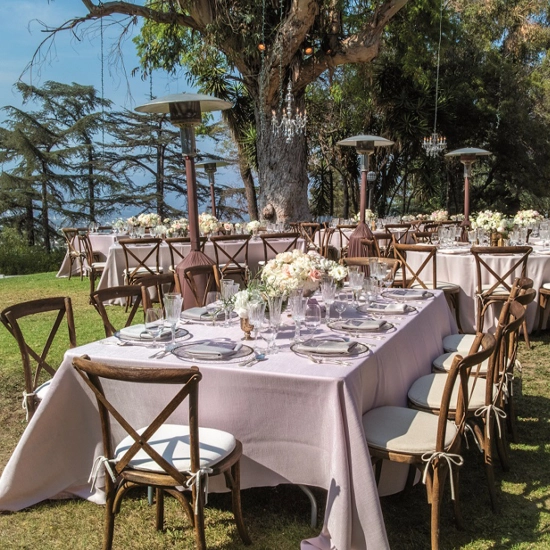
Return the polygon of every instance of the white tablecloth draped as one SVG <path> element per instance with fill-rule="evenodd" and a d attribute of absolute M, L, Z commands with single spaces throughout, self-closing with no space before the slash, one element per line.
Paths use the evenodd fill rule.
<path fill-rule="evenodd" d="M 342 550 L 385 549 L 388 545 L 375 480 L 361 424 L 362 415 L 371 408 L 384 405 L 406 405 L 407 390 L 415 379 L 431 371 L 431 361 L 442 352 L 442 338 L 457 330 L 443 294 L 436 291 L 433 299 L 416 302 L 419 313 L 395 320 L 397 330 L 383 340 L 361 340 L 376 344 L 366 356 L 352 361 L 352 365 L 314 364 L 288 350 L 292 327 L 280 334 L 279 344 L 285 349 L 248 369 L 229 363 L 199 364 L 203 377 L 200 384 L 199 415 L 200 425 L 230 431 L 243 442 L 242 488 L 292 483 L 323 487 L 329 492 L 321 536 L 302 543 L 303 548 L 315 547 Z M 91 493 L 87 480 L 96 456 L 102 455 L 101 430 L 94 398 L 70 365 L 73 356 L 87 354 L 93 359 L 115 365 L 182 365 L 178 359 L 170 355 L 161 360 L 147 359 L 153 351 L 144 347 L 117 346 L 112 338 L 69 350 L 52 383 L 51 390 L 31 420 L 0 479 L 0 510 L 19 510 L 65 491 L 98 503 L 104 502 L 101 489 Z M 122 413 L 127 414 L 136 427 L 146 423 L 151 415 L 175 388 L 137 385 L 120 392 L 112 381 L 106 388 L 115 391 L 117 405 Z M 242 333 L 235 322 L 230 328 L 195 325 L 186 326 L 196 338 L 209 337 L 239 339 Z M 399 470 L 386 478 L 385 492 L 393 492 L 403 487 L 406 471 Z M 182 423 L 186 420 L 184 412 L 176 411 L 171 420 Z M 221 490 L 223 484 L 212 481 L 211 490 Z M 122 432 L 114 426 L 114 439 L 122 438 Z"/>
<path fill-rule="evenodd" d="M 462 328 L 466 332 L 475 332 L 475 322 L 477 279 L 474 257 L 467 251 L 462 254 L 438 253 L 436 257 L 437 263 L 437 275 L 439 280 L 457 284 L 462 288 L 459 296 Z M 535 249 L 528 259 L 527 268 L 527 276 L 534 280 L 534 288 L 538 291 L 543 282 L 550 282 L 550 255 L 539 253 Z M 517 256 L 509 256 L 495 255 L 486 259 L 488 264 L 498 273 L 506 273 L 517 260 Z M 495 306 L 488 309 L 484 324 L 484 330 L 490 330 L 495 328 L 500 311 L 500 307 Z M 535 325 L 537 314 L 537 305 L 536 301 L 528 305 L 526 317 L 528 329 L 530 332 Z M 421 252 L 408 252 L 407 261 L 414 269 L 418 269 L 426 255 Z M 494 279 L 488 278 L 484 279 L 483 283 L 494 283 Z M 514 276 L 520 276 L 519 270 Z"/>

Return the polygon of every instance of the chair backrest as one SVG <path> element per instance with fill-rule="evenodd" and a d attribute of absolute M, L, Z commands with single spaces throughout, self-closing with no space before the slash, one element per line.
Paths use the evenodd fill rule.
<path fill-rule="evenodd" d="M 360 242 L 366 252 L 368 257 L 380 257 L 381 253 L 379 248 L 377 238 L 371 239 L 364 238 L 360 240 Z"/>
<path fill-rule="evenodd" d="M 267 264 L 268 260 L 273 258 L 279 253 L 293 250 L 297 248 L 297 241 L 300 236 L 300 232 L 282 232 L 278 233 L 272 233 L 259 235 L 263 244 L 264 260 Z M 284 248 L 279 247 L 275 248 L 272 243 L 274 241 L 278 241 L 282 239 L 289 239 L 289 242 L 285 244 Z"/>
<path fill-rule="evenodd" d="M 371 259 L 368 257 L 345 257 L 340 260 L 341 264 L 347 267 L 349 266 L 353 266 L 368 267 Z"/>
<path fill-rule="evenodd" d="M 127 301 L 132 304 L 125 322 L 124 326 L 130 326 L 141 304 L 142 298 L 142 288 L 138 285 L 124 285 L 95 290 L 90 296 L 91 302 L 100 315 L 103 322 L 106 337 L 113 336 L 118 329 L 111 323 L 105 305 L 108 302 L 122 299 Z M 117 311 L 122 308 L 116 308 Z"/>
<path fill-rule="evenodd" d="M 479 351 L 471 352 L 466 356 L 456 355 L 447 376 L 444 388 L 439 415 L 437 438 L 436 439 L 436 452 L 443 452 L 446 450 L 444 444 L 445 440 L 447 423 L 450 410 L 454 409 L 456 412 L 453 419 L 457 427 L 457 432 L 454 440 L 463 436 L 468 408 L 468 400 L 469 396 L 468 387 L 468 381 L 469 375 L 473 368 L 479 365 L 494 354 L 496 347 L 496 342 L 495 337 L 491 334 L 485 334 L 479 333 L 476 338 L 476 343 L 482 347 Z M 451 404 L 451 399 L 457 379 L 459 385 L 458 398 L 456 404 Z"/>
<path fill-rule="evenodd" d="M 175 269 L 176 265 L 182 261 L 185 256 L 182 245 L 190 244 L 190 237 L 174 237 L 172 238 L 166 238 L 165 241 L 169 247 L 170 259 L 170 265 Z M 199 241 L 200 251 L 204 253 L 204 247 L 209 238 L 205 237 L 199 237 Z"/>
<path fill-rule="evenodd" d="M 214 247 L 216 262 L 220 268 L 222 279 L 227 274 L 234 272 L 238 272 L 242 274 L 244 281 L 247 277 L 248 267 L 248 248 L 251 235 L 241 235 L 235 236 L 229 235 L 211 236 L 211 241 Z M 232 242 L 238 245 L 233 248 L 233 252 L 229 252 L 223 245 L 228 242 Z"/>
<path fill-rule="evenodd" d="M 91 268 L 94 261 L 93 250 L 90 239 L 88 234 L 78 234 L 78 240 L 80 248 L 85 255 L 85 258 L 89 268 Z"/>
<path fill-rule="evenodd" d="M 411 233 L 416 245 L 422 243 L 426 244 L 432 244 L 432 237 L 435 233 L 432 231 L 414 231 Z"/>
<path fill-rule="evenodd" d="M 372 233 L 373 237 L 376 242 L 376 246 L 380 253 L 380 257 L 388 257 L 392 252 L 392 245 L 391 247 L 392 239 L 391 234 L 385 231 L 374 231 Z"/>
<path fill-rule="evenodd" d="M 157 238 L 142 238 L 140 239 L 121 239 L 118 241 L 123 249 L 125 260 L 127 281 L 133 283 L 139 274 L 144 275 L 148 274 L 153 275 L 159 273 L 160 269 L 159 260 L 160 245 L 163 239 Z"/>
<path fill-rule="evenodd" d="M 28 419 L 32 416 L 38 402 L 35 398 L 34 391 L 43 382 L 42 377 L 45 371 L 52 378 L 57 370 L 48 360 L 48 355 L 64 318 L 66 318 L 70 348 L 76 347 L 76 337 L 71 299 L 67 297 L 50 297 L 41 299 L 14 304 L 4 309 L 0 314 L 0 320 L 17 342 L 20 352 L 24 374 L 25 386 L 24 397 L 25 395 L 24 406 L 27 410 Z M 40 345 L 30 344 L 36 341 L 36 334 L 21 326 L 20 320 L 32 316 L 47 314 L 53 315 L 57 313 L 51 324 L 44 344 L 40 352 L 39 349 Z"/>
<path fill-rule="evenodd" d="M 111 461 L 114 457 L 114 444 L 111 427 L 111 418 L 115 420 L 120 426 L 134 441 L 124 454 L 111 463 L 116 478 L 121 474 L 138 451 L 142 450 L 169 475 L 183 487 L 190 475 L 179 471 L 165 460 L 147 442 L 177 408 L 187 399 L 191 472 L 197 472 L 200 466 L 199 457 L 198 386 L 202 376 L 197 367 L 182 368 L 178 367 L 164 368 L 160 366 L 150 367 L 138 367 L 110 366 L 91 361 L 86 357 L 75 357 L 73 361 L 73 367 L 96 397 L 102 428 L 104 456 Z M 109 379 L 126 383 L 176 385 L 177 389 L 175 396 L 170 399 L 167 404 L 139 435 L 131 424 L 117 408 L 104 388 L 108 386 Z M 107 492 L 111 489 L 113 481 L 107 474 L 105 478 Z"/>
<path fill-rule="evenodd" d="M 437 233 L 438 230 L 442 223 L 438 222 L 428 222 L 423 225 L 423 231 L 426 232 Z"/>
<path fill-rule="evenodd" d="M 198 307 L 205 307 L 207 296 L 210 291 L 220 291 L 220 272 L 217 265 L 199 265 L 186 267 L 183 271 L 183 276 L 191 291 Z"/>
<path fill-rule="evenodd" d="M 305 241 L 306 246 L 306 250 L 319 250 L 319 245 L 315 241 L 317 232 L 319 231 L 321 227 L 319 223 L 313 222 L 301 222 L 299 225 L 299 229 L 302 237 Z"/>
<path fill-rule="evenodd" d="M 62 228 L 61 230 L 64 236 L 67 245 L 68 251 L 70 256 L 76 257 L 81 256 L 81 250 L 77 246 L 79 232 L 78 228 Z"/>
<path fill-rule="evenodd" d="M 175 288 L 175 274 L 171 272 L 152 275 L 148 275 L 139 278 L 138 283 L 142 290 L 142 302 L 144 311 L 152 306 L 153 299 L 154 297 L 161 307 L 164 307 L 164 294 L 167 292 L 174 292 Z"/>
<path fill-rule="evenodd" d="M 394 258 L 376 257 L 365 258 L 368 260 L 368 266 L 370 266 L 372 262 L 382 263 L 386 265 L 386 270 L 391 270 L 391 275 L 393 280 L 401 285 L 401 280 L 396 281 L 396 275 L 398 271 L 401 267 L 401 263 L 400 260 Z M 370 277 L 370 268 L 367 273 Z"/>
<path fill-rule="evenodd" d="M 349 230 L 355 230 L 356 225 L 337 224 L 336 229 L 338 231 L 340 239 L 340 247 L 341 251 L 345 251 L 349 245 L 349 239 L 351 234 Z"/>
<path fill-rule="evenodd" d="M 528 259 L 533 247 L 527 246 L 497 247 L 490 247 L 473 246 L 470 250 L 475 259 L 477 280 L 477 296 L 484 298 L 494 293 L 497 289 L 501 288 L 511 293 L 513 283 L 512 278 L 518 276 L 516 272 L 519 268 L 521 278 L 526 277 Z M 485 256 L 491 256 L 494 255 L 514 256 L 509 268 L 505 273 L 497 273 L 489 264 Z M 491 279 L 490 283 L 490 287 L 483 289 L 484 283 L 487 279 Z"/>
<path fill-rule="evenodd" d="M 437 265 L 436 258 L 437 246 L 399 244 L 394 243 L 394 256 L 402 263 L 403 279 L 403 283 L 404 287 L 409 288 L 415 284 L 419 285 L 423 288 L 428 289 L 427 283 L 431 283 L 431 289 L 437 288 Z M 407 261 L 407 253 L 415 251 L 422 252 L 427 254 L 422 263 L 417 269 L 411 267 Z M 425 269 L 428 276 L 422 275 Z"/>

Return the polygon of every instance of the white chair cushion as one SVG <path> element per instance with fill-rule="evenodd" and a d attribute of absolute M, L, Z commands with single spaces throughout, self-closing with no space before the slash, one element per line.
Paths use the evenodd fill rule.
<path fill-rule="evenodd" d="M 492 295 L 507 296 L 511 293 L 510 292 L 505 286 L 501 285 L 498 285 L 491 293 Z M 482 292 L 485 292 L 491 289 L 494 283 L 492 284 L 482 284 Z"/>
<path fill-rule="evenodd" d="M 413 405 L 422 409 L 426 409 L 439 410 L 441 403 L 445 385 L 448 377 L 446 373 L 434 373 L 420 377 L 415 381 L 409 390 L 408 394 L 408 398 Z M 474 387 L 475 377 L 470 377 L 468 381 L 469 397 L 468 409 L 472 411 L 476 410 L 485 405 L 485 397 L 486 379 L 477 379 Z M 457 378 L 450 400 L 450 410 L 455 411 L 458 397 L 459 379 Z"/>
<path fill-rule="evenodd" d="M 150 275 L 152 270 L 152 274 L 158 273 L 162 273 L 163 271 L 163 267 L 159 267 L 157 272 L 157 270 L 155 266 L 149 266 L 150 272 L 147 268 L 143 267 L 138 268 L 140 269 L 135 270 L 131 268 L 130 269 L 129 271 L 125 269 L 123 271 L 123 275 L 125 276 L 130 273 L 134 273 L 134 275 Z"/>
<path fill-rule="evenodd" d="M 433 361 L 432 365 L 435 370 L 440 371 L 449 371 L 452 365 L 455 356 L 459 354 L 458 352 L 448 352 L 441 355 Z M 479 371 L 477 371 L 477 367 L 474 367 L 473 371 L 478 372 L 482 375 L 486 375 L 488 369 L 489 359 L 485 359 L 481 364 Z M 460 355 L 466 355 L 461 353 Z"/>
<path fill-rule="evenodd" d="M 435 450 L 437 432 L 439 417 L 433 414 L 403 407 L 385 406 L 373 409 L 364 414 L 362 420 L 365 436 L 369 447 L 390 451 L 417 454 L 421 454 Z M 447 450 L 456 434 L 456 425 L 448 420 L 444 445 Z"/>
<path fill-rule="evenodd" d="M 550 290 L 550 282 L 548 283 L 543 283 L 542 287 L 540 287 L 546 290 Z"/>
<path fill-rule="evenodd" d="M 189 446 L 189 426 L 183 425 L 163 424 L 149 440 L 150 446 L 179 471 L 187 471 L 191 469 Z M 200 452 L 200 467 L 211 467 L 229 455 L 236 448 L 236 439 L 232 434 L 219 430 L 208 428 L 199 428 Z M 164 470 L 141 449 L 130 461 L 129 466 L 135 469 L 162 473 Z M 132 436 L 127 436 L 117 446 L 115 450 L 115 461 L 119 461 L 134 442 Z M 140 434 L 144 432 L 146 428 L 142 428 L 136 431 Z"/>
<path fill-rule="evenodd" d="M 448 290 L 448 291 L 460 289 L 459 285 L 443 281 L 438 281 L 435 288 L 439 290 Z M 424 281 L 425 286 L 429 289 L 433 289 L 434 287 L 432 281 Z M 418 283 L 414 283 L 410 288 L 423 288 L 423 286 Z"/>
<path fill-rule="evenodd" d="M 104 269 L 106 265 L 106 262 L 94 262 L 91 267 L 95 269 Z"/>
<path fill-rule="evenodd" d="M 469 354 L 472 345 L 475 339 L 476 335 L 474 334 L 452 334 L 444 337 L 443 342 L 443 347 L 446 352 L 451 352 L 456 351 L 463 355 Z"/>

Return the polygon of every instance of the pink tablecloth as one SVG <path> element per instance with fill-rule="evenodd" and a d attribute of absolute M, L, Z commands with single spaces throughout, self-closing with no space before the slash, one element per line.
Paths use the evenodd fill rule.
<path fill-rule="evenodd" d="M 475 296 L 477 288 L 476 270 L 474 257 L 466 250 L 461 254 L 456 254 L 451 249 L 449 253 L 437 252 L 437 276 L 440 281 L 445 281 L 457 284 L 462 288 L 459 296 L 462 328 L 466 332 L 475 332 L 475 319 L 476 303 Z M 543 282 L 550 282 L 550 255 L 537 252 L 536 247 L 528 259 L 527 268 L 527 276 L 534 280 L 534 288 L 538 291 Z M 497 255 L 489 258 L 488 263 L 497 273 L 505 274 L 517 260 L 517 257 Z M 484 325 L 484 330 L 492 330 L 496 325 L 500 308 L 496 306 L 490 308 L 485 318 Z M 534 301 L 528 306 L 526 316 L 528 331 L 532 330 L 535 324 L 537 313 L 537 305 Z M 407 261 L 413 268 L 418 269 L 426 255 L 420 252 L 408 252 Z M 488 278 L 482 282 L 494 284 L 494 280 Z M 519 271 L 512 276 L 520 276 Z"/>
<path fill-rule="evenodd" d="M 278 340 L 285 350 L 247 369 L 229 363 L 199 365 L 204 377 L 200 384 L 200 425 L 230 431 L 243 442 L 242 488 L 292 483 L 323 487 L 329 492 L 321 536 L 303 544 L 303 548 L 315 547 L 342 550 L 386 549 L 388 545 L 375 481 L 361 423 L 362 414 L 374 407 L 391 404 L 405 406 L 407 391 L 414 380 L 431 371 L 431 361 L 442 352 L 442 338 L 456 329 L 443 294 L 436 292 L 433 299 L 417 303 L 419 313 L 395 320 L 397 330 L 385 340 L 362 340 L 376 345 L 367 355 L 353 361 L 351 366 L 312 363 L 291 353 L 287 338 Z M 95 457 L 102 453 L 100 424 L 94 399 L 71 367 L 71 357 L 87 353 L 92 359 L 112 364 L 141 365 L 155 363 L 148 348 L 117 346 L 112 338 L 69 350 L 52 383 L 51 390 L 30 422 L 0 479 L 0 510 L 20 510 L 64 491 L 101 503 L 105 497 L 100 489 L 91 494 L 87 480 Z M 145 424 L 149 413 L 166 400 L 169 389 L 136 384 L 131 391 L 115 391 L 118 408 L 131 418 L 135 426 Z M 240 338 L 242 333 L 235 322 L 231 328 L 187 325 L 194 337 Z M 392 492 L 405 482 L 406 470 L 401 477 L 392 472 L 386 490 Z M 182 364 L 173 355 L 157 361 L 164 366 Z M 185 421 L 184 417 L 176 411 L 173 421 Z M 292 337 L 292 326 L 280 336 Z M 222 489 L 214 478 L 211 490 Z M 120 438 L 121 432 L 114 428 L 114 439 Z"/>

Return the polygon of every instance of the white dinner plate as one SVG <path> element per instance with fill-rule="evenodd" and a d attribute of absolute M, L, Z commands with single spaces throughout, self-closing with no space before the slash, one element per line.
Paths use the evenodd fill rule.
<path fill-rule="evenodd" d="M 229 342 L 205 341 L 200 341 L 198 342 L 191 342 L 183 344 L 174 348 L 171 352 L 173 354 L 181 360 L 188 362 L 217 363 L 238 363 L 251 356 L 255 352 L 251 347 L 231 342 L 232 346 L 240 346 L 234 352 L 229 355 L 225 355 L 221 356 L 215 355 L 210 356 L 204 353 L 195 353 L 192 347 L 202 344 L 212 343 L 214 345 L 219 346 L 225 344 L 229 344 Z"/>

